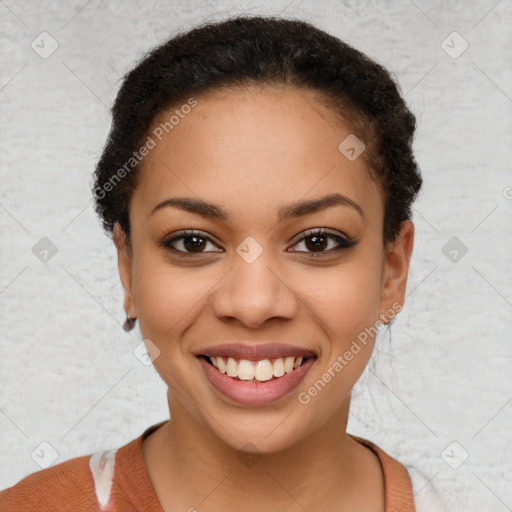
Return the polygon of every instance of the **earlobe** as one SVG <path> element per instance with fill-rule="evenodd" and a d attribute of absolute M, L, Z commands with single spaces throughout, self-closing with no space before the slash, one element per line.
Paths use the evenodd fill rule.
<path fill-rule="evenodd" d="M 132 290 L 132 255 L 128 240 L 124 231 L 118 222 L 115 222 L 113 230 L 113 240 L 117 250 L 119 275 L 124 292 L 124 309 L 128 317 L 137 317 L 136 313 L 131 288 Z"/>
<path fill-rule="evenodd" d="M 401 309 L 405 301 L 405 293 L 409 268 L 414 242 L 414 225 L 411 220 L 402 221 L 400 232 L 395 242 L 390 245 L 386 252 L 383 268 L 381 296 L 381 317 L 386 315 L 386 311 L 395 311 L 398 303 Z"/>

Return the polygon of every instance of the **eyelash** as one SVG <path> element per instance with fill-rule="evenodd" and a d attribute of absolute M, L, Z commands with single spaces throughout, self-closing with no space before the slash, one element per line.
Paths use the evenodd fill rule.
<path fill-rule="evenodd" d="M 295 246 L 307 239 L 315 237 L 327 238 L 335 241 L 339 244 L 337 248 L 316 252 L 307 252 L 312 257 L 318 257 L 326 254 L 329 255 L 335 252 L 355 246 L 357 242 L 336 234 L 331 233 L 321 228 L 307 230 L 302 238 L 297 241 L 294 245 Z M 199 238 L 216 245 L 212 238 L 199 231 L 191 230 L 186 230 L 181 232 L 169 239 L 165 239 L 158 244 L 163 247 L 186 257 L 196 257 L 206 253 L 206 251 L 196 253 L 184 251 L 172 247 L 172 244 L 178 240 L 190 238 Z M 305 252 L 307 251 L 290 251 L 293 252 Z M 222 251 L 214 251 L 218 252 Z"/>

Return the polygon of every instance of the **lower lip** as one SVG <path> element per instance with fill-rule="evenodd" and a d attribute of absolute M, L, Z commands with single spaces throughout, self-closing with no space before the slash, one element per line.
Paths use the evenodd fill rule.
<path fill-rule="evenodd" d="M 208 363 L 204 357 L 198 357 L 209 380 L 217 390 L 233 401 L 243 405 L 252 406 L 256 406 L 265 405 L 277 401 L 292 392 L 301 382 L 315 361 L 313 357 L 308 358 L 305 363 L 292 371 L 278 378 L 263 382 L 255 382 L 239 380 L 228 376 L 222 373 L 209 363 Z"/>

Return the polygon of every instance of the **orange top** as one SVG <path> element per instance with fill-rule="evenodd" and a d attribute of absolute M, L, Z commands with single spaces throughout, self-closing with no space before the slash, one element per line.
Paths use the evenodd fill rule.
<path fill-rule="evenodd" d="M 75 458 L 29 475 L 12 487 L 0 492 L 0 512 L 97 512 L 101 511 L 116 512 L 164 512 L 160 504 L 145 467 L 142 448 L 143 439 L 169 420 L 167 420 L 150 427 L 140 436 L 118 449 L 109 450 Z M 368 440 L 351 435 L 352 438 L 371 449 L 378 457 L 383 470 L 386 501 L 386 512 L 415 512 L 415 508 L 411 481 L 405 467 Z"/>

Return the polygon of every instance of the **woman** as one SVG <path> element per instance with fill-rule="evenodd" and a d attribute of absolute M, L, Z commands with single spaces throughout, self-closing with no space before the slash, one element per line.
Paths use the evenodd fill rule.
<path fill-rule="evenodd" d="M 223 510 L 286 510 L 415 511 L 414 490 L 406 468 L 370 441 L 346 433 L 351 390 L 368 363 L 380 327 L 390 323 L 403 306 L 414 235 L 410 208 L 423 183 L 411 147 L 416 123 L 387 71 L 358 51 L 309 24 L 299 21 L 260 17 L 241 17 L 204 25 L 177 36 L 151 52 L 125 78 L 114 105 L 112 129 L 95 173 L 94 194 L 98 215 L 116 245 L 129 331 L 138 321 L 151 361 L 168 387 L 170 419 L 148 428 L 140 437 L 120 448 L 73 459 L 33 474 L 0 494 L 0 510 L 218 511 Z"/>

